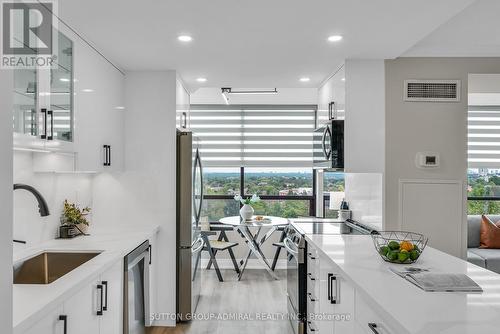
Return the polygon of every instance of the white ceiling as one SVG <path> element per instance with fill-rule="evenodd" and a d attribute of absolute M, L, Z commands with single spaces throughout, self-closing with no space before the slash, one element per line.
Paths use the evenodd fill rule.
<path fill-rule="evenodd" d="M 248 1 L 238 0 L 133 0 L 59 0 L 59 15 L 117 65 L 127 70 L 143 70 L 176 69 L 191 90 L 201 87 L 316 87 L 347 58 L 394 58 L 400 55 L 473 2 L 475 0 L 421 0 L 417 1 L 401 0 L 257 0 Z M 194 38 L 190 44 L 181 44 L 176 38 L 179 34 L 190 34 Z M 340 34 L 345 37 L 340 43 L 328 43 L 325 38 L 334 34 Z M 302 83 L 297 80 L 303 76 L 311 77 L 311 82 Z M 195 79 L 202 76 L 209 80 L 203 84 L 196 83 Z"/>
<path fill-rule="evenodd" d="M 500 0 L 477 0 L 476 2 L 444 24 L 428 36 L 419 42 L 403 55 L 411 57 L 430 57 L 434 56 L 441 57 L 496 57 L 500 56 Z"/>

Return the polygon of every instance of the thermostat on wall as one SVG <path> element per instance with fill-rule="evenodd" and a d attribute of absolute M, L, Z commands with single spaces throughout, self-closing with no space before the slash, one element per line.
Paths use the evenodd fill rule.
<path fill-rule="evenodd" d="M 440 162 L 439 155 L 438 153 L 432 152 L 418 152 L 416 156 L 416 163 L 417 167 L 422 168 L 434 168 L 439 167 Z"/>

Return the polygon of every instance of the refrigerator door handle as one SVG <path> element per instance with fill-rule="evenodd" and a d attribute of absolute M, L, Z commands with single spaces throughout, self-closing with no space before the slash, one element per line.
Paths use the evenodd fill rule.
<path fill-rule="evenodd" d="M 203 180 L 202 169 L 201 160 L 199 152 L 199 149 L 197 149 L 196 152 L 194 164 L 193 179 L 193 204 L 195 212 L 196 225 L 197 224 L 198 224 L 201 217 L 202 206 L 203 202 Z M 200 182 L 201 186 L 200 193 L 199 206 L 197 207 L 195 206 L 196 202 L 196 184 L 197 170 L 199 166 L 200 174 Z"/>

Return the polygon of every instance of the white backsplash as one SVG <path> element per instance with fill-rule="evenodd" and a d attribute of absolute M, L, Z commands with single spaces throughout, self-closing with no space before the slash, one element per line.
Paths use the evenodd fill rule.
<path fill-rule="evenodd" d="M 352 212 L 352 219 L 371 226 L 379 230 L 384 229 L 383 218 L 383 175 L 380 173 L 345 173 L 345 194 L 351 210 Z"/>
<path fill-rule="evenodd" d="M 27 246 L 14 244 L 14 252 L 19 249 L 26 247 L 30 247 L 45 241 L 55 238 L 58 234 L 58 227 L 60 223 L 60 217 L 63 206 L 64 199 L 74 202 L 83 207 L 88 206 L 92 207 L 92 175 L 76 174 L 36 173 L 33 170 L 33 154 L 53 154 L 51 153 L 38 153 L 14 151 L 14 168 L 13 177 L 14 183 L 22 183 L 30 185 L 36 188 L 43 196 L 46 200 L 50 211 L 50 215 L 46 217 L 40 217 L 38 210 L 38 205 L 32 194 L 23 190 L 16 190 L 14 193 L 14 218 L 13 220 L 14 238 L 27 241 Z M 92 221 L 92 215 L 88 218 Z"/>

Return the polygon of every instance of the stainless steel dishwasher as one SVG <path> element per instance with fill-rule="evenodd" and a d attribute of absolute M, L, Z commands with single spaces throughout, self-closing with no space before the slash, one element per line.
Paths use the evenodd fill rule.
<path fill-rule="evenodd" d="M 151 263 L 151 247 L 148 240 L 147 240 L 127 255 L 124 259 L 124 295 L 123 334 L 142 334 L 146 333 L 146 327 L 150 327 L 149 296 L 149 266 Z"/>

